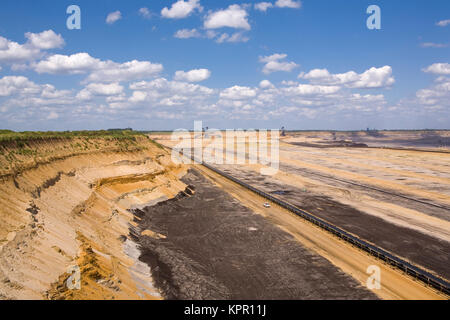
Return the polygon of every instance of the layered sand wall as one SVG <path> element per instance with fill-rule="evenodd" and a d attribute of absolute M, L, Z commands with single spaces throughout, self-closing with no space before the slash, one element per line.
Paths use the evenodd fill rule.
<path fill-rule="evenodd" d="M 140 254 L 136 244 L 128 238 L 129 228 L 133 226 L 133 216 L 128 210 L 173 197 L 187 187 L 178 179 L 186 173 L 184 166 L 172 166 L 169 154 L 144 136 L 128 141 L 109 139 L 70 139 L 51 141 L 36 141 L 23 144 L 6 144 L 1 147 L 0 160 L 0 299 L 159 299 L 160 295 L 153 285 L 149 267 L 138 260 Z M 67 285 L 67 280 L 72 274 L 76 277 L 76 270 L 80 271 L 80 290 L 70 290 Z"/>

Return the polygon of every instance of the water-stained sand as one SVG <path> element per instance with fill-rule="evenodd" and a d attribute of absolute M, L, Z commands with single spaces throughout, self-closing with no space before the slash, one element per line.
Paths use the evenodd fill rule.
<path fill-rule="evenodd" d="M 375 295 L 320 256 L 305 248 L 290 235 L 270 223 L 261 216 L 256 214 L 200 175 L 197 171 L 192 170 L 181 180 L 195 191 L 179 195 L 175 198 L 141 210 L 134 210 L 138 227 L 131 230 L 132 237 L 140 246 L 142 252 L 140 260 L 150 265 L 156 285 L 166 299 L 377 299 Z"/>

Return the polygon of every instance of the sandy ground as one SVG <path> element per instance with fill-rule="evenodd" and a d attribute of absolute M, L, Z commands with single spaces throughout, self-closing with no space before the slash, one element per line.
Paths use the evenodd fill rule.
<path fill-rule="evenodd" d="M 269 192 L 283 191 L 279 196 L 288 199 L 299 207 L 328 220 L 359 236 L 415 263 L 420 265 L 439 276 L 449 279 L 450 213 L 450 156 L 444 142 L 448 140 L 449 132 L 384 132 L 380 134 L 362 132 L 358 133 L 338 133 L 335 138 L 331 132 L 312 132 L 311 133 L 289 134 L 280 143 L 280 168 L 275 175 L 268 177 L 260 175 L 261 166 L 246 163 L 237 165 L 219 165 L 220 168 Z M 170 140 L 170 135 L 159 136 L 159 142 L 173 147 L 178 142 Z M 366 148 L 353 145 L 363 143 L 375 147 L 380 146 L 393 148 Z M 205 139 L 204 147 L 212 141 Z M 347 141 L 344 145 L 341 141 Z"/>
<path fill-rule="evenodd" d="M 371 131 L 347 132 L 325 132 L 321 131 L 299 132 L 290 132 L 287 138 L 297 142 L 313 144 L 324 146 L 341 145 L 344 143 L 360 145 L 366 145 L 369 147 L 394 148 L 409 148 L 425 150 L 430 150 L 448 152 L 450 151 L 450 130 L 427 130 L 405 131 L 383 131 L 369 130 Z"/>

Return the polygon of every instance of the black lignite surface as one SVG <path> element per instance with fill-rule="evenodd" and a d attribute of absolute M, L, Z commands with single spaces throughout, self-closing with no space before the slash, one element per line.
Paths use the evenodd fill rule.
<path fill-rule="evenodd" d="M 291 236 L 242 205 L 235 199 L 200 175 L 197 171 L 191 170 L 182 180 L 196 190 L 193 195 L 181 194 L 175 198 L 144 209 L 134 211 L 138 227 L 131 230 L 131 235 L 139 244 L 142 252 L 140 260 L 151 266 L 156 285 L 161 291 L 166 299 L 376 299 L 375 295 L 320 256 L 306 249 Z M 140 234 L 147 229 L 165 235 L 166 239 L 157 239 Z"/>
<path fill-rule="evenodd" d="M 243 168 L 234 167 L 230 168 L 220 168 L 231 175 L 252 186 L 268 193 L 276 192 L 275 196 L 315 215 L 346 231 L 351 233 L 378 246 L 429 270 L 442 277 L 450 280 L 450 243 L 412 229 L 394 224 L 377 217 L 358 210 L 352 207 L 338 202 L 328 197 L 300 189 L 293 186 L 284 184 L 269 176 L 263 176 L 253 171 Z"/>

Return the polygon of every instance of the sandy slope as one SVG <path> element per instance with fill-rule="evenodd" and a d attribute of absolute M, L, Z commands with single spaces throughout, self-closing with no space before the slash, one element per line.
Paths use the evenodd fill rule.
<path fill-rule="evenodd" d="M 149 268 L 138 260 L 139 253 L 135 244 L 127 238 L 132 216 L 126 209 L 147 204 L 158 198 L 170 198 L 186 187 L 178 179 L 184 172 L 183 168 L 170 166 L 170 159 L 165 152 L 146 139 L 141 139 L 136 146 L 128 151 L 115 147 L 113 142 L 96 141 L 98 147 L 76 152 L 66 142 L 52 143 L 55 154 L 59 153 L 58 159 L 27 159 L 19 172 L 4 175 L 0 187 L 0 299 L 124 299 L 159 298 L 159 293 L 154 289 Z M 68 290 L 65 281 L 69 276 L 68 268 L 72 266 L 78 266 L 81 271 L 81 290 Z M 41 150 L 35 146 L 44 155 L 49 143 L 44 143 Z"/>

